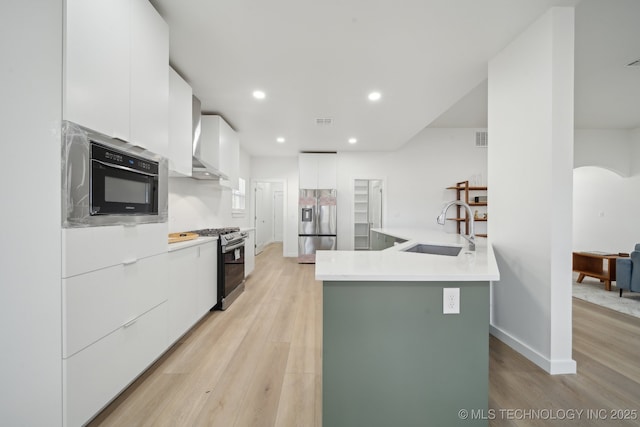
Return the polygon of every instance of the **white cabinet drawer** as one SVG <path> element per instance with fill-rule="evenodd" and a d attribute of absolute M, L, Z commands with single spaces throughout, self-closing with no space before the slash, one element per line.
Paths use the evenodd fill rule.
<path fill-rule="evenodd" d="M 137 319 L 137 321 L 126 327 L 122 327 L 69 359 L 63 360 L 63 392 L 64 396 L 63 417 L 65 426 L 79 426 L 84 424 L 115 397 L 166 350 L 168 345 L 166 336 L 167 304 L 163 303 Z"/>
<path fill-rule="evenodd" d="M 120 264 L 127 264 L 146 257 L 167 252 L 167 244 L 168 228 L 167 223 L 158 223 L 154 224 L 143 224 L 131 226 L 112 226 L 62 229 L 63 262 L 62 269 L 62 277 L 68 277 Z"/>
<path fill-rule="evenodd" d="M 68 357 L 136 318 L 166 300 L 168 296 L 168 269 L 167 264 L 168 256 L 167 253 L 143 259 L 130 265 L 119 265 L 72 277 L 62 280 L 63 292 L 63 357 Z"/>

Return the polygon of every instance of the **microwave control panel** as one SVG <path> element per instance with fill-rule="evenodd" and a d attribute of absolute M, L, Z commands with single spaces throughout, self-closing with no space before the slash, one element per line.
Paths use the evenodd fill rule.
<path fill-rule="evenodd" d="M 157 175 L 159 170 L 158 163 L 153 161 L 136 157 L 94 142 L 91 142 L 91 159 L 94 160 L 113 165 L 117 165 L 149 174 Z"/>

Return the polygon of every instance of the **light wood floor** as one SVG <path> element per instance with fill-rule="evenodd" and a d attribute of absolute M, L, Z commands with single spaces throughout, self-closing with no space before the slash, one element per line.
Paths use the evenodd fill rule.
<path fill-rule="evenodd" d="M 256 258 L 256 269 L 247 281 L 245 291 L 228 310 L 209 314 L 95 419 L 90 425 L 111 426 L 321 426 L 321 379 L 322 301 L 321 283 L 314 280 L 314 265 L 298 265 L 295 260 L 282 257 L 282 246 L 274 243 Z M 578 366 L 578 375 L 551 376 L 495 338 L 490 337 L 490 385 L 489 408 L 494 411 L 489 426 L 640 426 L 640 332 L 640 320 L 574 298 L 573 309 L 574 324 L 573 349 Z M 538 416 L 522 412 L 528 409 L 549 410 L 557 419 L 563 415 L 562 410 L 592 409 L 590 420 L 585 412 L 574 420 L 552 420 L 544 411 Z M 611 410 L 637 411 L 637 419 L 623 422 L 611 421 Z"/>

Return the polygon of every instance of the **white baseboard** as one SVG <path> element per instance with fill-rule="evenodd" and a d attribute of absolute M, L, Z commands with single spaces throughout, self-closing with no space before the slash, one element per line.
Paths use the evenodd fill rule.
<path fill-rule="evenodd" d="M 490 333 L 497 338 L 550 374 L 552 375 L 565 374 L 576 374 L 576 362 L 571 359 L 551 360 L 541 354 L 526 344 L 510 335 L 510 334 L 490 324 Z"/>

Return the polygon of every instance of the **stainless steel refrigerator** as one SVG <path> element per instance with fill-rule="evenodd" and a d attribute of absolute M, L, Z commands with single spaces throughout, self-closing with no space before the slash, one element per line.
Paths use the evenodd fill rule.
<path fill-rule="evenodd" d="M 317 250 L 336 250 L 337 240 L 336 234 L 337 232 L 337 214 L 336 199 L 337 191 L 333 189 L 301 189 L 299 195 L 299 207 L 298 218 L 299 222 L 298 231 L 298 263 L 315 263 L 315 254 Z"/>

